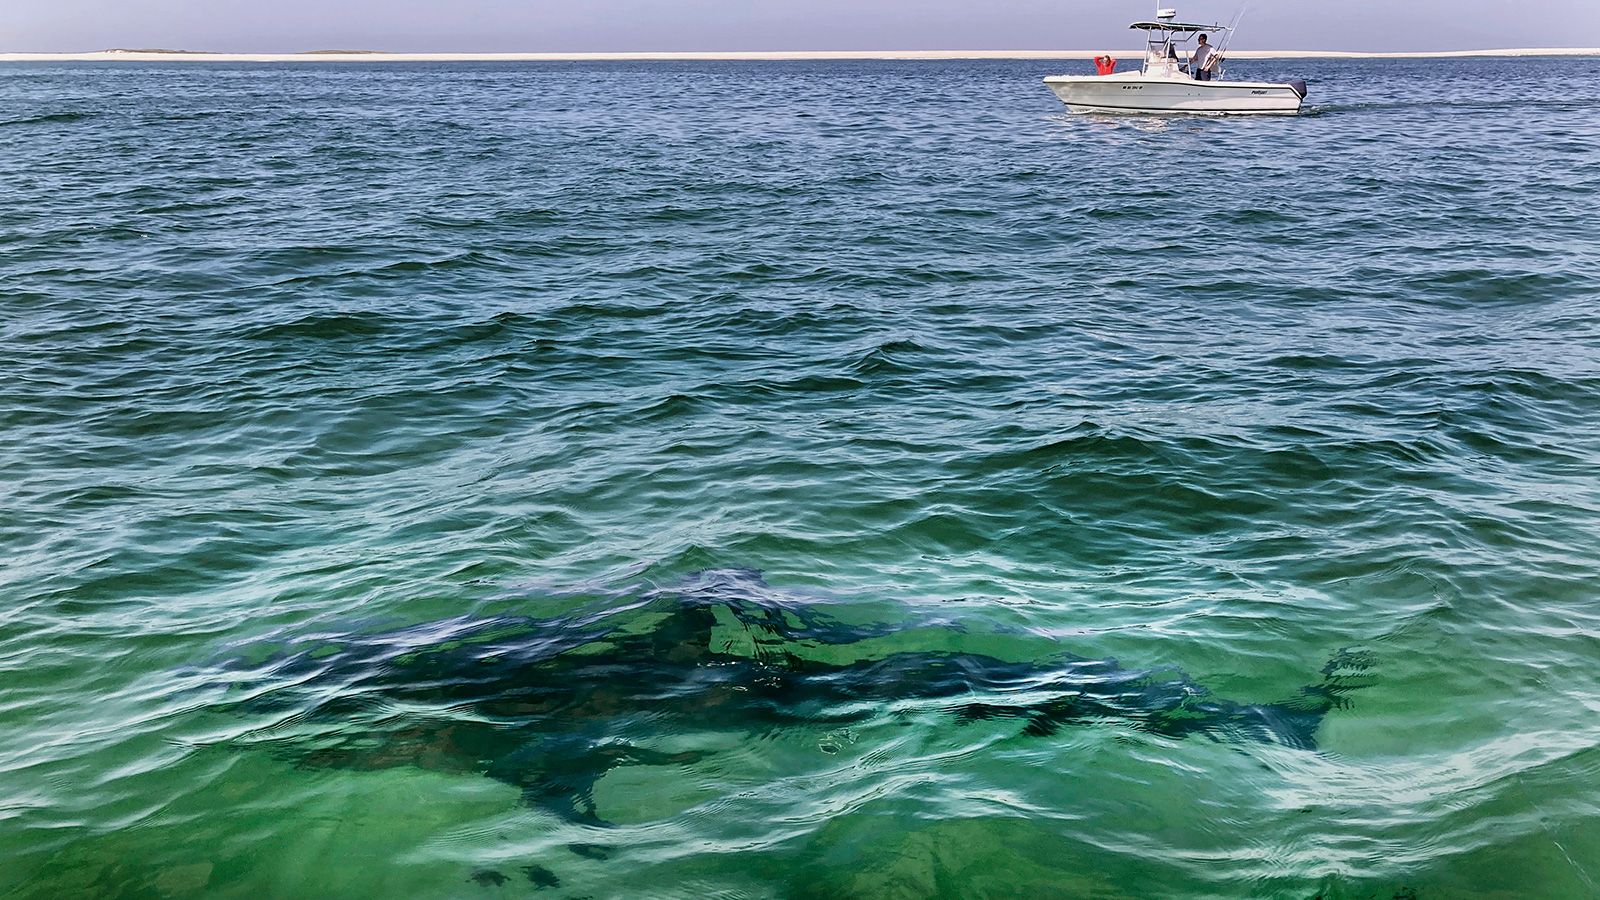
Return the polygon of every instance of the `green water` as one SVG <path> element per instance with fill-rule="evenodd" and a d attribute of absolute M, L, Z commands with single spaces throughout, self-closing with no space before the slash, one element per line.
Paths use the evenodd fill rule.
<path fill-rule="evenodd" d="M 1246 76 L 1310 78 L 1313 110 L 1288 121 L 1069 118 L 1037 79 L 1064 65 L 1019 62 L 378 66 L 0 66 L 0 586 L 0 897 L 997 897 L 1580 898 L 1600 895 L 1600 244 L 1585 226 L 1600 190 L 1600 60 L 1417 62 L 1259 61 Z M 859 661 L 941 657 L 1055 673 L 1066 659 L 1110 661 L 1245 707 L 1290 702 L 1344 652 L 1372 662 L 1303 748 L 1227 731 L 1170 734 L 1139 704 L 1030 736 L 1017 716 L 961 721 L 957 699 L 899 684 L 851 712 L 796 704 L 782 725 L 695 711 L 688 687 L 671 706 L 585 703 L 573 746 L 620 742 L 684 761 L 611 767 L 591 785 L 597 823 L 555 813 L 434 727 L 516 736 L 464 674 L 407 681 L 414 660 L 471 658 L 487 623 L 520 622 L 482 662 L 497 677 L 550 670 L 539 641 L 565 627 L 648 634 L 701 572 L 760 571 L 726 601 L 818 610 L 852 641 L 773 643 L 810 657 L 794 696 Z M 761 659 L 772 636 L 723 620 L 700 644 L 741 660 Z M 606 688 L 613 701 L 658 675 L 649 656 Z M 334 766 L 315 763 L 328 740 L 357 749 Z M 975 676 L 975 698 L 1027 698 Z M 691 655 L 673 678 L 716 672 Z"/>

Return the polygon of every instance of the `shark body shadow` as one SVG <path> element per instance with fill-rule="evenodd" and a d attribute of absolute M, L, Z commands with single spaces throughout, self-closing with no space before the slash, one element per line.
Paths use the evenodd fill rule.
<path fill-rule="evenodd" d="M 305 767 L 372 769 L 408 765 L 440 771 L 481 774 L 521 789 L 524 801 L 578 824 L 607 826 L 594 807 L 593 788 L 602 775 L 622 765 L 689 765 L 704 753 L 651 751 L 618 737 L 648 724 L 658 734 L 671 728 L 764 730 L 802 724 L 850 724 L 880 715 L 887 703 L 933 700 L 959 723 L 1001 719 L 1020 720 L 1022 736 L 1047 737 L 1070 725 L 1118 721 L 1158 735 L 1270 744 L 1313 751 L 1318 729 L 1328 712 L 1343 707 L 1370 662 L 1361 654 L 1340 653 L 1323 670 L 1323 679 L 1281 704 L 1245 704 L 1220 698 L 1180 674 L 1124 668 L 1115 662 L 1060 655 L 1046 664 L 1015 662 L 973 652 L 892 652 L 842 663 L 816 661 L 818 649 L 865 647 L 868 639 L 894 635 L 892 628 L 841 626 L 808 604 L 774 593 L 753 571 L 720 570 L 698 574 L 679 586 L 646 594 L 626 610 L 647 617 L 647 628 L 618 628 L 613 611 L 551 620 L 517 619 L 457 620 L 375 635 L 342 637 L 334 651 L 286 653 L 265 668 L 278 688 L 262 692 L 247 705 L 291 711 L 290 723 L 323 723 L 321 734 L 268 739 L 280 752 Z M 743 648 L 715 643 L 731 627 L 746 638 Z"/>

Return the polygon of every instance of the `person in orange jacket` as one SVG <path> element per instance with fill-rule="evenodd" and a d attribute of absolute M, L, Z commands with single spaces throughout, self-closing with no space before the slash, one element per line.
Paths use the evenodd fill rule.
<path fill-rule="evenodd" d="M 1102 76 L 1109 75 L 1114 73 L 1117 65 L 1117 60 L 1108 53 L 1094 58 L 1098 76 Z"/>

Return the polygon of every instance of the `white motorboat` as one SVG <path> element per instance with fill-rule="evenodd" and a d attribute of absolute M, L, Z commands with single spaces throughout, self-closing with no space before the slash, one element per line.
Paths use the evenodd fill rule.
<path fill-rule="evenodd" d="M 1307 94 L 1306 82 L 1298 80 L 1280 83 L 1227 81 L 1224 68 L 1227 47 L 1235 30 L 1232 26 L 1177 23 L 1175 9 L 1159 9 L 1156 20 L 1133 23 L 1130 28 L 1146 33 L 1146 46 L 1142 67 L 1137 71 L 1086 76 L 1066 75 L 1047 77 L 1044 83 L 1075 113 L 1194 114 L 1232 115 L 1241 114 L 1293 115 L 1299 112 Z M 1199 35 L 1226 35 L 1222 49 L 1213 48 L 1209 59 L 1196 60 L 1197 47 L 1191 48 Z"/>

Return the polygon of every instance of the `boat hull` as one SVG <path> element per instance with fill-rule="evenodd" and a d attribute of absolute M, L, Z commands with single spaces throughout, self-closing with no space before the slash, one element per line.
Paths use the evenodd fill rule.
<path fill-rule="evenodd" d="M 1296 115 L 1300 110 L 1305 96 L 1303 83 L 1203 82 L 1186 79 L 1154 78 L 1131 73 L 1117 76 L 1056 76 L 1045 79 L 1045 84 L 1075 113 L 1258 115 Z"/>

